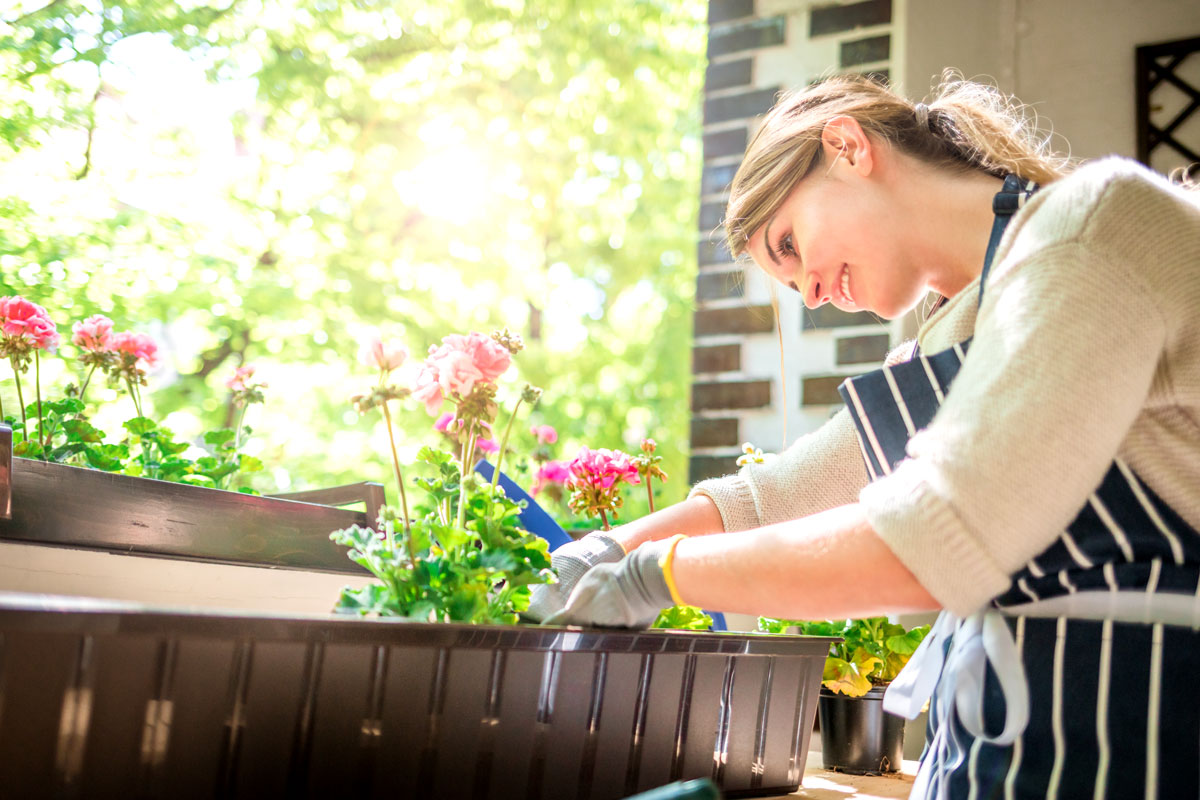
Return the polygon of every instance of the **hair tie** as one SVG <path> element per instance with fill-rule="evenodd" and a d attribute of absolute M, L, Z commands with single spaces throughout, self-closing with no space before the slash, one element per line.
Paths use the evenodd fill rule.
<path fill-rule="evenodd" d="M 926 104 L 922 103 L 917 103 L 914 108 L 917 122 L 920 127 L 928 127 L 930 110 Z"/>

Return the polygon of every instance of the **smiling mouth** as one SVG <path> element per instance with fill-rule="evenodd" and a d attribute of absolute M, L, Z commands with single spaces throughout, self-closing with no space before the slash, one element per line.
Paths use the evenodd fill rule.
<path fill-rule="evenodd" d="M 848 265 L 843 265 L 840 275 L 840 279 L 838 285 L 843 299 L 848 305 L 855 306 L 857 305 L 850 289 L 850 282 L 849 269 Z"/>

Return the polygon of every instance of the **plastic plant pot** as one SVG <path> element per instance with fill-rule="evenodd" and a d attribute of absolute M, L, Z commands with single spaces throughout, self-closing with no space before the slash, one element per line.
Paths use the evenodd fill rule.
<path fill-rule="evenodd" d="M 821 688 L 819 699 L 820 729 L 823 764 L 825 768 L 853 774 L 880 774 L 900 771 L 902 764 L 903 752 L 904 718 L 884 712 L 883 704 L 884 687 L 874 687 L 861 697 L 850 697 Z"/>

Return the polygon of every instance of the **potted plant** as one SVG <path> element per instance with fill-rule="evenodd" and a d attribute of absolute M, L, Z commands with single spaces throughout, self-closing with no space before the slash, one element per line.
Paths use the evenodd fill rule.
<path fill-rule="evenodd" d="M 841 641 L 832 643 L 824 668 L 819 708 L 823 763 L 826 768 L 856 774 L 886 773 L 900 771 L 903 752 L 904 719 L 883 711 L 882 702 L 887 685 L 899 674 L 930 629 L 927 624 L 908 630 L 881 617 L 835 621 L 794 621 L 759 617 L 759 629 L 764 632 L 783 633 L 794 627 L 803 635 L 840 637 Z"/>

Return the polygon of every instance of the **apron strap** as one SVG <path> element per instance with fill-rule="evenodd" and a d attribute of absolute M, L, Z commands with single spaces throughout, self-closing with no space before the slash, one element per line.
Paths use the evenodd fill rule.
<path fill-rule="evenodd" d="M 993 198 L 994 221 L 981 274 L 978 304 L 982 306 L 984 286 L 998 248 L 1008 224 L 1015 213 L 1022 207 L 1024 203 L 1039 187 L 1035 182 L 1024 180 L 1011 173 L 1005 177 L 1002 189 Z"/>

